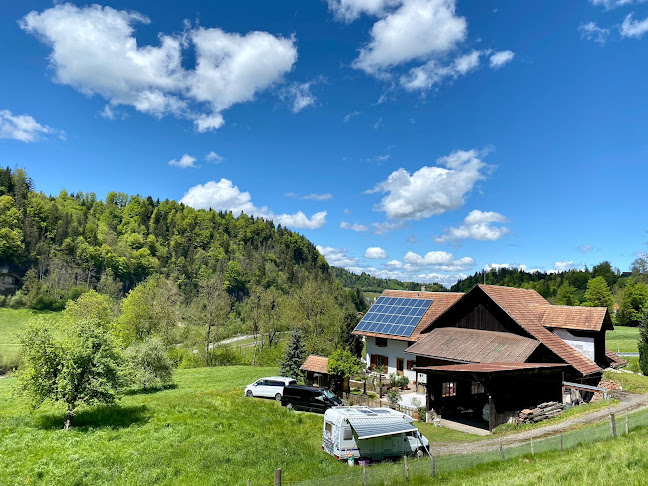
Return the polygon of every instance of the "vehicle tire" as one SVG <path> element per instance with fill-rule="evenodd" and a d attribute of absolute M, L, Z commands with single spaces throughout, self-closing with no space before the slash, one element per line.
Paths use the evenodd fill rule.
<path fill-rule="evenodd" d="M 416 452 L 415 454 L 418 459 L 422 459 L 424 455 L 424 451 L 423 450 L 419 448 Z"/>
<path fill-rule="evenodd" d="M 288 403 L 286 406 L 287 409 L 289 410 L 293 410 L 293 406 L 292 403 Z"/>
<path fill-rule="evenodd" d="M 275 400 L 277 401 L 281 401 L 282 397 L 283 396 L 279 393 L 278 392 L 275 396 Z"/>
<path fill-rule="evenodd" d="M 246 393 L 246 396 L 249 398 L 253 397 L 253 392 L 250 390 L 249 389 Z"/>

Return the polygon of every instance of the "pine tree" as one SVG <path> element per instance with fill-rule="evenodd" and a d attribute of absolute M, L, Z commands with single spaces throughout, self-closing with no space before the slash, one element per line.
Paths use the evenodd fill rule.
<path fill-rule="evenodd" d="M 300 369 L 306 358 L 306 350 L 302 338 L 301 328 L 295 328 L 291 334 L 291 336 L 286 348 L 284 358 L 280 363 L 280 372 L 281 376 L 291 377 L 297 379 L 302 378 L 302 372 Z"/>

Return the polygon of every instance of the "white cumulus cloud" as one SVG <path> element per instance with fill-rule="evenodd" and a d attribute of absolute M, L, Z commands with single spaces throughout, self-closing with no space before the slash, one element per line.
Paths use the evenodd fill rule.
<path fill-rule="evenodd" d="M 189 167 L 194 168 L 198 167 L 195 164 L 196 158 L 191 156 L 185 153 L 179 160 L 173 159 L 168 162 L 169 166 L 174 166 L 182 168 L 187 168 Z"/>
<path fill-rule="evenodd" d="M 630 5 L 634 3 L 641 3 L 646 0 L 590 0 L 593 5 L 597 6 L 601 6 L 608 10 L 627 5 Z"/>
<path fill-rule="evenodd" d="M 282 91 L 281 98 L 291 103 L 291 110 L 293 113 L 297 113 L 309 106 L 314 105 L 317 99 L 311 92 L 311 88 L 312 82 L 307 82 L 305 83 L 293 83 L 287 87 Z"/>
<path fill-rule="evenodd" d="M 376 74 L 388 68 L 413 60 L 424 60 L 434 54 L 443 54 L 455 48 L 457 44 L 465 39 L 467 31 L 466 19 L 455 14 L 455 0 L 404 0 L 399 7 L 375 23 L 370 31 L 371 41 L 360 50 L 359 56 L 353 63 L 354 67 L 371 74 Z"/>
<path fill-rule="evenodd" d="M 39 123 L 30 115 L 14 115 L 8 110 L 0 110 L 0 138 L 8 139 L 12 139 L 24 142 L 33 142 L 38 140 L 41 135 L 54 133 L 56 131 L 50 127 Z"/>
<path fill-rule="evenodd" d="M 642 20 L 638 21 L 633 19 L 633 13 L 631 13 L 626 16 L 620 28 L 622 38 L 623 37 L 641 38 L 648 30 L 648 17 Z"/>
<path fill-rule="evenodd" d="M 387 253 L 383 248 L 379 247 L 369 247 L 366 251 L 364 257 L 370 259 L 383 259 L 388 257 Z"/>
<path fill-rule="evenodd" d="M 213 151 L 211 151 L 205 156 L 205 160 L 208 161 L 215 163 L 221 163 L 224 159 L 224 157 Z"/>
<path fill-rule="evenodd" d="M 439 243 L 464 239 L 473 239 L 481 241 L 494 241 L 499 239 L 510 232 L 509 227 L 499 226 L 495 226 L 491 223 L 506 223 L 510 221 L 504 216 L 498 213 L 489 211 L 483 212 L 479 210 L 472 210 L 464 220 L 463 224 L 457 227 L 451 227 L 446 229 L 446 233 L 440 237 L 436 237 L 435 241 Z"/>
<path fill-rule="evenodd" d="M 325 225 L 327 212 L 323 211 L 313 214 L 310 218 L 301 211 L 293 214 L 275 214 L 265 206 L 258 208 L 252 202 L 250 192 L 243 192 L 228 179 L 222 178 L 219 182 L 211 181 L 191 187 L 179 202 L 198 209 L 211 209 L 223 211 L 230 211 L 236 215 L 243 213 L 273 220 L 275 223 L 294 228 L 316 229 Z"/>
<path fill-rule="evenodd" d="M 470 53 L 457 57 L 450 65 L 444 65 L 435 60 L 432 60 L 420 66 L 411 69 L 407 75 L 401 76 L 400 83 L 404 88 L 411 91 L 416 90 L 429 90 L 433 85 L 438 84 L 448 78 L 455 79 L 468 73 L 478 68 L 480 61 L 481 51 L 474 50 Z"/>
<path fill-rule="evenodd" d="M 36 36 L 52 48 L 49 58 L 55 81 L 70 86 L 87 95 L 98 95 L 108 100 L 112 106 L 124 105 L 133 107 L 138 111 L 160 117 L 170 114 L 193 120 L 197 132 L 218 129 L 224 122 L 221 112 L 235 104 L 250 101 L 259 92 L 282 80 L 284 74 L 291 70 L 297 58 L 295 39 L 274 36 L 266 32 L 229 33 L 217 28 L 188 28 L 180 35 L 158 34 L 158 45 L 139 45 L 134 33 L 135 24 L 149 24 L 151 20 L 139 13 L 94 5 L 80 8 L 66 2 L 40 12 L 32 11 L 19 22 L 23 30 Z M 195 69 L 184 69 L 183 54 L 192 46 L 195 53 Z"/>
<path fill-rule="evenodd" d="M 402 168 L 394 172 L 384 181 L 377 184 L 369 193 L 381 192 L 387 194 L 374 209 L 385 212 L 386 216 L 391 219 L 402 220 L 418 220 L 459 208 L 465 203 L 465 198 L 472 190 L 476 182 L 486 178 L 487 166 L 481 159 L 483 151 L 473 150 L 464 151 L 459 150 L 437 160 L 438 166 L 429 167 L 425 166 L 411 174 Z"/>
<path fill-rule="evenodd" d="M 357 266 L 359 263 L 359 259 L 348 255 L 348 249 L 340 249 L 328 246 L 324 247 L 317 244 L 316 248 L 325 258 L 330 265 L 335 266 L 348 268 Z"/>
<path fill-rule="evenodd" d="M 490 67 L 496 69 L 501 67 L 509 62 L 513 60 L 515 53 L 509 50 L 505 50 L 496 52 L 490 56 L 489 61 L 490 59 Z"/>
<path fill-rule="evenodd" d="M 431 267 L 436 271 L 455 272 L 465 270 L 474 265 L 474 259 L 470 257 L 463 257 L 456 260 L 450 252 L 440 251 L 431 251 L 422 256 L 420 254 L 410 251 L 402 258 L 406 265 L 406 269 L 410 271 L 423 267 Z"/>

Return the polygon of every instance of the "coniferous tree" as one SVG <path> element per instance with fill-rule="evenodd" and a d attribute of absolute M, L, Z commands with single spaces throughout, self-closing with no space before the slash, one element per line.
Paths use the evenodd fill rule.
<path fill-rule="evenodd" d="M 280 363 L 280 372 L 281 376 L 291 377 L 297 379 L 302 378 L 302 372 L 300 368 L 306 359 L 306 350 L 302 338 L 301 328 L 295 328 L 291 334 L 290 340 L 287 344 L 283 360 Z"/>

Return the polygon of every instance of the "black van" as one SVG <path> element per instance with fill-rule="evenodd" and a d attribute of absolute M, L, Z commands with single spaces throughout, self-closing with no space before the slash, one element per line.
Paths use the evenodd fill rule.
<path fill-rule="evenodd" d="M 281 401 L 282 405 L 297 410 L 323 413 L 329 408 L 342 405 L 342 401 L 330 391 L 322 388 L 311 387 L 299 385 L 286 385 L 283 394 Z"/>

